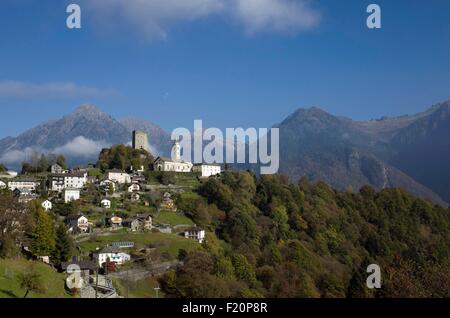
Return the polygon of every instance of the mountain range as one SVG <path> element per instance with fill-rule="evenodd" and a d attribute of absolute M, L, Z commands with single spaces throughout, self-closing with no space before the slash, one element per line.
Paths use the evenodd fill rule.
<path fill-rule="evenodd" d="M 305 175 L 312 180 L 323 180 L 338 188 L 351 187 L 358 190 L 363 184 L 369 184 L 378 189 L 389 187 L 402 187 L 418 196 L 427 198 L 437 202 L 450 202 L 450 167 L 448 163 L 450 158 L 450 101 L 433 106 L 425 112 L 413 115 L 366 121 L 354 121 L 349 118 L 334 116 L 318 108 L 299 109 L 275 127 L 280 128 L 280 171 L 295 179 Z"/>
<path fill-rule="evenodd" d="M 280 129 L 280 172 L 286 174 L 294 181 L 306 175 L 311 181 L 322 180 L 339 189 L 351 187 L 356 190 L 367 183 L 378 189 L 389 187 L 401 187 L 420 197 L 426 198 L 438 203 L 450 202 L 450 106 L 450 102 L 443 102 L 419 114 L 365 121 L 357 121 L 344 117 L 335 116 L 315 107 L 307 109 L 299 109 L 275 126 Z M 130 118 L 116 119 L 91 105 L 83 105 L 61 119 L 49 121 L 27 131 L 16 137 L 7 137 L 0 140 L 0 161 L 9 165 L 18 164 L 29 156 L 31 151 L 63 153 L 73 162 L 91 162 L 95 160 L 101 148 L 120 143 L 127 144 L 131 142 L 131 132 L 136 129 L 147 131 L 151 150 L 154 154 L 169 155 L 171 145 L 170 134 L 154 123 L 140 118 Z"/>

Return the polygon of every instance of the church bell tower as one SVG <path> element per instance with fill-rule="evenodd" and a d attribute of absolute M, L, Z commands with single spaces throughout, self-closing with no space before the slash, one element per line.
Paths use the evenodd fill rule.
<path fill-rule="evenodd" d="M 173 145 L 172 150 L 172 159 L 175 161 L 180 161 L 181 159 L 181 147 L 178 140 L 176 140 Z"/>

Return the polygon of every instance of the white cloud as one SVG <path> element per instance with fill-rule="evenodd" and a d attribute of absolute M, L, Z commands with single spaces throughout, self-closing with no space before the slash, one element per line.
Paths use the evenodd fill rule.
<path fill-rule="evenodd" d="M 97 158 L 100 152 L 103 148 L 107 148 L 111 146 L 111 144 L 104 141 L 96 141 L 86 138 L 83 136 L 78 136 L 67 143 L 61 146 L 51 149 L 46 149 L 39 147 L 28 147 L 24 149 L 7 151 L 0 158 L 0 163 L 17 166 L 24 162 L 31 160 L 31 158 L 37 154 L 61 154 L 70 159 L 88 159 Z M 158 156 L 160 152 L 153 146 L 149 144 L 149 150 L 154 156 Z M 131 141 L 125 145 L 131 146 Z"/>
<path fill-rule="evenodd" d="M 216 14 L 220 14 L 224 16 L 229 16 L 243 26 L 247 34 L 253 34 L 257 32 L 271 32 L 295 34 L 313 27 L 319 23 L 320 13 L 310 5 L 310 0 L 126 0 L 85 0 L 81 7 L 87 9 L 89 16 L 93 16 L 96 23 L 106 28 L 118 29 L 127 25 L 144 36 L 148 40 L 164 40 L 168 37 L 168 33 L 171 26 L 178 23 L 188 22 Z"/>
<path fill-rule="evenodd" d="M 33 83 L 17 81 L 0 81 L 0 97 L 37 97 L 41 96 L 52 97 L 62 97 L 66 98 L 81 97 L 106 97 L 117 94 L 117 92 L 110 90 L 102 90 L 95 88 L 86 86 L 78 85 L 74 83 L 68 82 Z"/>
<path fill-rule="evenodd" d="M 0 157 L 0 162 L 9 165 L 16 165 L 29 160 L 33 155 L 42 153 L 47 154 L 51 153 L 56 154 L 61 154 L 68 158 L 84 159 L 91 158 L 96 158 L 101 150 L 112 145 L 102 141 L 96 141 L 86 138 L 83 136 L 78 136 L 64 145 L 53 149 L 45 149 L 38 147 L 28 147 L 24 149 L 16 150 L 11 150 L 7 152 Z"/>
<path fill-rule="evenodd" d="M 112 26 L 112 24 L 122 27 L 122 22 L 127 23 L 140 32 L 148 39 L 166 39 L 168 35 L 167 31 L 170 26 L 178 22 L 183 22 L 192 21 L 222 11 L 224 7 L 224 0 L 118 0 L 89 0 L 81 7 L 86 7 L 91 15 L 95 17 L 102 25 Z"/>
<path fill-rule="evenodd" d="M 82 136 L 78 136 L 71 141 L 64 145 L 64 146 L 53 149 L 52 153 L 62 154 L 68 157 L 75 157 L 79 158 L 82 157 L 89 158 L 87 157 L 97 156 L 102 149 L 111 146 L 107 143 L 102 141 L 96 141 L 86 138 Z"/>
<path fill-rule="evenodd" d="M 310 29 L 318 24 L 321 15 L 309 5 L 310 1 L 300 0 L 232 0 L 233 4 L 232 9 L 233 15 L 244 27 L 247 33 L 252 34 L 263 31 L 272 32 L 293 34 Z"/>
<path fill-rule="evenodd" d="M 4 154 L 0 157 L 0 162 L 6 164 L 6 165 L 15 164 L 19 164 L 25 161 L 32 156 L 32 154 L 36 152 L 36 150 L 32 148 L 25 148 L 27 149 L 19 150 L 13 150 L 8 152 Z"/>

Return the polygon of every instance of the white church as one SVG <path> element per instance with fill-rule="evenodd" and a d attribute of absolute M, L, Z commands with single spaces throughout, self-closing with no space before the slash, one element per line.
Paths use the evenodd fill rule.
<path fill-rule="evenodd" d="M 159 157 L 155 160 L 154 165 L 154 171 L 163 171 L 186 172 L 191 172 L 193 165 L 191 162 L 181 160 L 181 148 L 179 142 L 175 140 L 172 150 L 172 158 L 163 157 Z"/>
<path fill-rule="evenodd" d="M 163 157 L 159 157 L 155 160 L 154 165 L 154 171 L 162 171 L 169 172 L 167 171 L 180 172 L 193 172 L 200 173 L 202 177 L 207 177 L 221 173 L 221 166 L 213 164 L 197 164 L 195 165 L 191 162 L 181 160 L 181 147 L 178 141 L 175 141 L 172 150 L 172 158 Z"/>

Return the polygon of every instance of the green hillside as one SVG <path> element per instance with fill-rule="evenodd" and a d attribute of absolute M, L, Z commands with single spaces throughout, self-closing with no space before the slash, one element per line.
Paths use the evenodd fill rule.
<path fill-rule="evenodd" d="M 198 248 L 199 244 L 192 240 L 188 240 L 176 234 L 166 234 L 157 232 L 155 233 L 135 233 L 119 232 L 105 236 L 98 236 L 78 244 L 82 252 L 87 252 L 94 251 L 98 248 L 101 248 L 114 242 L 119 242 L 130 241 L 135 243 L 136 248 L 148 246 L 150 245 L 158 248 L 161 252 L 165 252 L 169 253 L 175 259 L 180 249 L 183 249 L 187 251 L 191 251 Z"/>
<path fill-rule="evenodd" d="M 58 273 L 50 266 L 40 262 L 29 261 L 24 259 L 0 259 L 0 298 L 20 298 L 24 296 L 26 292 L 26 290 L 20 287 L 20 274 L 31 270 L 39 275 L 43 289 L 41 293 L 30 292 L 27 296 L 27 298 L 55 298 L 70 297 L 65 288 L 64 274 Z"/>
<path fill-rule="evenodd" d="M 166 297 L 450 297 L 450 209 L 415 197 L 400 189 L 386 189 L 378 192 L 366 185 L 357 192 L 335 190 L 323 182 L 311 183 L 305 178 L 296 183 L 290 183 L 287 178 L 279 175 L 269 175 L 257 177 L 248 172 L 243 171 L 238 173 L 224 172 L 218 179 L 209 179 L 196 190 L 200 196 L 190 201 L 179 197 L 178 206 L 188 206 L 194 222 L 211 232 L 216 233 L 218 240 L 208 238 L 202 249 L 192 252 L 185 258 L 183 267 L 175 272 L 167 273 L 161 283 Z M 366 287 L 367 267 L 371 264 L 380 265 L 382 285 L 380 289 L 370 289 Z"/>

